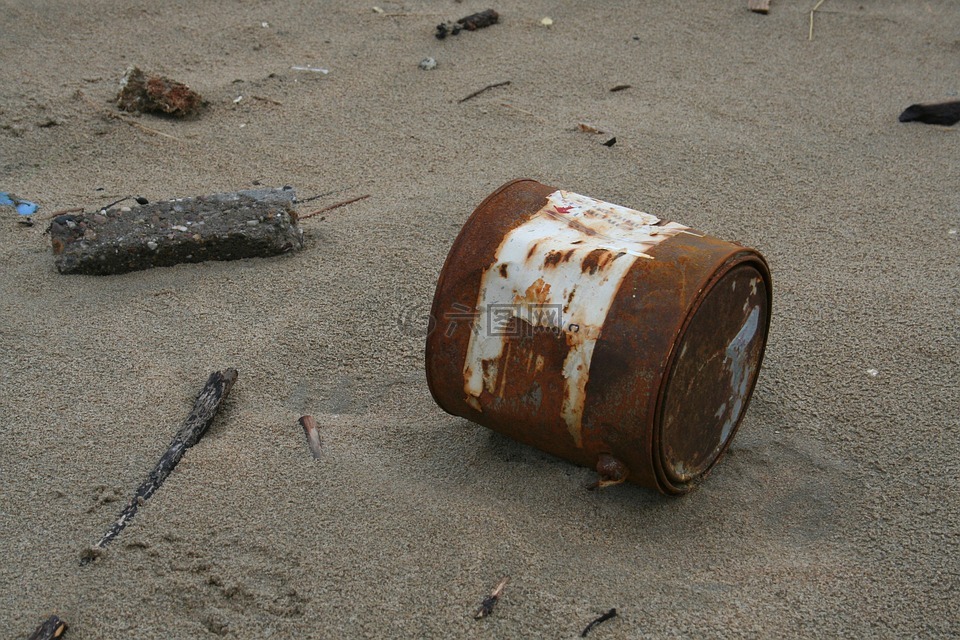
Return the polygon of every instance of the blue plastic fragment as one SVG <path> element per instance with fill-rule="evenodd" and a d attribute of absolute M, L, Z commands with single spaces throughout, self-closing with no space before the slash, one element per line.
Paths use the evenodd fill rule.
<path fill-rule="evenodd" d="M 32 202 L 21 199 L 6 192 L 0 192 L 0 206 L 7 206 L 14 207 L 19 215 L 27 216 L 31 215 L 37 211 L 38 205 Z"/>

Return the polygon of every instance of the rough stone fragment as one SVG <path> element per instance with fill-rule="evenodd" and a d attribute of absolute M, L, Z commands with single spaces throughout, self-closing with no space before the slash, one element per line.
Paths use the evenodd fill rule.
<path fill-rule="evenodd" d="M 146 75 L 137 67 L 130 67 L 121 80 L 121 88 L 117 98 L 117 106 L 124 111 L 158 113 L 181 118 L 195 114 L 206 104 L 200 95 L 186 85 L 161 76 Z"/>
<path fill-rule="evenodd" d="M 107 275 L 184 263 L 272 256 L 303 248 L 303 234 L 293 207 L 295 190 L 287 188 L 252 190 L 159 202 L 134 207 L 127 212 L 116 207 L 94 214 L 60 215 L 53 220 L 49 229 L 57 270 L 64 274 Z"/>

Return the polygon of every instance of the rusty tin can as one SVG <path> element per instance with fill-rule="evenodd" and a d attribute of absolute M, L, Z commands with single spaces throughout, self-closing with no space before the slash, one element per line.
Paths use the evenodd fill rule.
<path fill-rule="evenodd" d="M 670 494 L 682 494 L 694 488 L 728 448 L 747 407 L 758 376 L 770 322 L 772 285 L 767 263 L 758 252 L 634 210 L 549 187 L 530 179 L 507 183 L 484 200 L 467 221 L 450 250 L 438 282 L 432 308 L 433 328 L 426 343 L 426 372 L 431 393 L 441 409 L 575 463 L 598 469 L 600 486 L 625 480 Z"/>

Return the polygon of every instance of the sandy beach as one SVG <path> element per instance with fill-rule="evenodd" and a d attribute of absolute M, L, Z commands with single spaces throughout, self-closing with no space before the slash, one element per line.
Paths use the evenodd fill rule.
<path fill-rule="evenodd" d="M 897 115 L 910 104 L 959 99 L 960 7 L 954 0 L 826 0 L 809 39 L 811 1 L 773 0 L 767 16 L 748 11 L 746 1 L 622 2 L 405 2 L 0 0 L 0 189 L 39 204 L 35 226 L 25 227 L 11 208 L 0 209 L 0 622 L 4 637 L 25 638 L 52 613 L 69 623 L 65 638 L 575 638 L 592 619 L 615 607 L 619 616 L 592 629 L 589 638 L 957 637 L 960 633 L 960 128 L 898 123 Z M 774 275 L 773 321 L 759 383 L 732 448 L 701 487 L 679 499 L 627 484 L 588 493 L 596 473 L 526 447 L 437 408 L 423 379 L 426 318 L 446 252 L 472 210 L 497 186 L 520 176 L 654 214 L 763 251 Z M 155 201 L 253 188 L 295 186 L 302 214 L 363 195 L 367 198 L 303 221 L 305 249 L 279 257 L 182 265 L 111 276 L 60 275 L 55 269 L 44 215 L 79 206 L 89 212 L 131 194 Z M 211 371 L 235 366 L 240 377 L 208 433 L 97 561 L 80 567 L 80 555 L 100 538 L 163 452 Z M 122 113 L 114 106 L 120 78 L 130 65 L 186 83 L 210 103 L 198 116 L 183 120 Z M 501 23 L 438 41 L 434 27 L 493 6 Z M 316 416 L 325 456 L 313 461 L 297 419 Z M 511 578 L 492 616 L 475 621 L 476 607 L 504 575 Z M 617 138 L 583 133 L 577 123 L 590 123 Z"/>

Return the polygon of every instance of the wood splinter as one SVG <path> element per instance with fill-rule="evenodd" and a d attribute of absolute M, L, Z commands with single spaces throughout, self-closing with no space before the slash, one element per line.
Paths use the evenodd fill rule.
<path fill-rule="evenodd" d="M 492 591 L 482 602 L 480 606 L 474 615 L 475 619 L 480 619 L 492 614 L 493 610 L 499 599 L 505 587 L 509 580 L 509 576 L 505 576 Z"/>
<path fill-rule="evenodd" d="M 61 637 L 69 626 L 56 615 L 52 615 L 47 619 L 29 636 L 28 640 L 52 640 Z"/>
<path fill-rule="evenodd" d="M 316 424 L 315 419 L 309 415 L 304 415 L 298 421 L 303 429 L 308 442 L 308 446 L 314 459 L 319 460 L 322 455 L 322 444 Z"/>
<path fill-rule="evenodd" d="M 183 457 L 187 449 L 196 444 L 208 430 L 220 407 L 227 397 L 238 376 L 237 369 L 229 368 L 211 374 L 196 400 L 193 409 L 171 442 L 167 450 L 148 477 L 139 487 L 116 521 L 95 545 L 85 551 L 81 556 L 80 565 L 86 565 L 98 556 L 100 551 L 120 533 L 135 516 L 140 506 L 155 493 Z"/>

